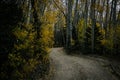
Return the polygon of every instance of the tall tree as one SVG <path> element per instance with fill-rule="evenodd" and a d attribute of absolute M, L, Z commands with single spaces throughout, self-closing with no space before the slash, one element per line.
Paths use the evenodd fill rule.
<path fill-rule="evenodd" d="M 95 10 L 96 0 L 91 0 L 91 14 L 92 26 L 92 38 L 91 42 L 92 40 L 91 44 L 92 43 L 91 45 L 92 49 L 92 53 L 94 53 L 94 47 L 95 49 L 94 45 L 95 47 L 94 41 L 95 37 L 94 36 L 95 32 L 94 32 L 96 24 L 95 14 Z"/>
<path fill-rule="evenodd" d="M 66 38 L 66 46 L 68 49 L 71 45 L 72 39 L 72 12 L 73 4 L 73 0 L 66 0 L 67 9 L 66 18 L 66 23 L 67 31 L 66 35 L 67 33 Z"/>

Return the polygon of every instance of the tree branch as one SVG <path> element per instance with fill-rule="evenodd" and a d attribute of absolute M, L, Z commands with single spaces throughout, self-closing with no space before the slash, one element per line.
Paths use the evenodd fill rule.
<path fill-rule="evenodd" d="M 56 2 L 53 0 L 53 1 L 57 8 L 61 11 L 65 18 L 66 18 L 66 15 L 63 10 L 61 10 L 60 6 L 58 6 Z"/>

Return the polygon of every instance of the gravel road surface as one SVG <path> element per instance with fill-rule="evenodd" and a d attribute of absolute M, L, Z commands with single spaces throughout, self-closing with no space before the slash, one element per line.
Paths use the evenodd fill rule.
<path fill-rule="evenodd" d="M 50 54 L 50 58 L 53 60 L 51 62 L 55 69 L 54 71 L 54 75 L 52 79 L 53 80 L 118 80 L 115 76 L 110 73 L 110 71 L 105 68 L 102 64 L 102 62 L 92 59 L 86 57 L 78 56 L 80 57 L 75 56 L 67 55 L 64 50 L 63 48 L 53 48 Z"/>

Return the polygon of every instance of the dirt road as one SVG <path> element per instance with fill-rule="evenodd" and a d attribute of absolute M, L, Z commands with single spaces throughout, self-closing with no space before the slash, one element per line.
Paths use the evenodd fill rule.
<path fill-rule="evenodd" d="M 53 48 L 50 54 L 50 58 L 52 59 L 51 63 L 52 63 L 55 69 L 53 78 L 51 79 L 54 80 L 118 80 L 115 76 L 110 73 L 102 64 L 102 62 L 92 59 L 85 57 L 80 56 L 82 57 L 80 57 L 67 55 L 63 49 L 61 48 Z"/>

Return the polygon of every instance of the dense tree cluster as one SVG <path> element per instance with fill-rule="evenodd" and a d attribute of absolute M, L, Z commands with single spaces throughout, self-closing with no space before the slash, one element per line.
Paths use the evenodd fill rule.
<path fill-rule="evenodd" d="M 69 48 L 72 46 L 77 47 L 84 52 L 88 53 L 94 53 L 99 54 L 97 53 L 104 54 L 108 55 L 106 54 L 112 55 L 110 54 L 119 55 L 119 44 L 120 46 L 119 39 L 119 35 L 118 37 L 120 30 L 119 32 L 120 22 L 119 16 L 120 14 L 120 1 L 118 0 L 56 0 L 58 1 L 53 0 L 55 5 L 57 8 L 61 13 L 65 20 L 66 31 L 63 31 L 63 33 L 65 32 L 66 33 L 65 40 L 66 47 Z"/>
<path fill-rule="evenodd" d="M 42 65 L 39 67 L 43 67 L 46 68 L 44 71 L 49 67 L 49 58 L 48 56 L 49 48 L 52 47 L 53 43 L 53 28 L 55 20 L 55 15 L 53 15 L 53 11 L 51 10 L 52 8 L 51 1 L 47 0 L 42 0 L 44 1 L 38 0 L 20 0 L 22 1 L 16 0 L 1 0 L 0 3 L 0 79 L 3 80 L 15 80 L 32 79 L 33 76 L 31 75 L 34 71 L 37 65 Z M 41 69 L 41 73 L 39 74 L 42 74 L 42 68 Z"/>

